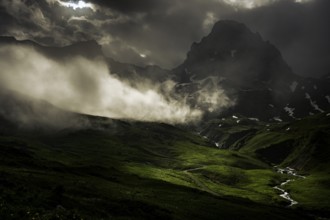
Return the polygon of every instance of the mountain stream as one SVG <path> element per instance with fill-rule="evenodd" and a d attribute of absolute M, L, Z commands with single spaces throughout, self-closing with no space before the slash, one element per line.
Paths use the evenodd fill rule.
<path fill-rule="evenodd" d="M 284 186 L 290 182 L 295 181 L 295 179 L 287 179 L 287 180 L 283 182 L 279 185 L 275 186 L 274 189 L 276 189 L 281 192 L 280 196 L 285 199 L 289 201 L 290 202 L 289 207 L 293 206 L 294 205 L 298 204 L 298 202 L 292 199 L 289 193 L 282 188 Z M 283 168 L 278 168 L 276 165 L 275 167 L 276 171 L 281 174 L 285 174 L 289 175 L 293 177 L 303 178 L 307 178 L 304 176 L 298 175 L 294 169 L 289 167 Z"/>

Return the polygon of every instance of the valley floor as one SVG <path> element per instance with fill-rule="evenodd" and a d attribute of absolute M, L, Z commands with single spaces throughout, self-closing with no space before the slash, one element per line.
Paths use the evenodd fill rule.
<path fill-rule="evenodd" d="M 269 165 L 255 158 L 235 151 L 219 150 L 206 140 L 185 130 L 162 124 L 118 122 L 114 121 L 108 123 L 116 123 L 115 129 L 94 129 L 60 132 L 54 135 L 0 134 L 0 219 L 7 219 L 313 219 L 310 210 L 304 209 L 306 191 L 300 194 L 294 184 L 302 186 L 311 183 L 311 178 L 296 181 L 287 186 L 292 197 L 300 203 L 287 209 L 289 202 L 279 196 L 279 191 L 272 188 L 289 178 L 284 174 L 279 174 Z"/>

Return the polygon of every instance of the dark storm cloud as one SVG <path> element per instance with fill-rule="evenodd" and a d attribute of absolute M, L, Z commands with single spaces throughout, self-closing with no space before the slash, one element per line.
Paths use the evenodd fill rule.
<path fill-rule="evenodd" d="M 268 40 L 277 46 L 282 53 L 285 59 L 297 74 L 301 75 L 318 77 L 330 72 L 330 27 L 330 1 L 326 0 L 313 0 L 302 3 L 291 0 L 287 0 L 269 1 L 269 5 L 264 3 L 268 1 L 255 1 L 256 5 L 266 4 L 263 6 L 250 9 L 246 9 L 229 6 L 219 1 L 207 1 L 193 0 L 188 2 L 181 0 L 177 0 L 167 4 L 162 2 L 158 5 L 154 4 L 152 10 L 150 10 L 150 4 L 145 4 L 148 6 L 145 11 L 139 10 L 134 11 L 142 13 L 140 19 L 133 19 L 124 24 L 110 25 L 104 29 L 113 30 L 113 34 L 122 40 L 117 42 L 125 43 L 121 48 L 126 48 L 129 44 L 138 49 L 143 48 L 142 53 L 146 53 L 148 59 L 142 59 L 136 54 L 134 59 L 126 56 L 126 50 L 115 50 L 117 56 L 122 60 L 127 62 L 134 60 L 139 64 L 148 62 L 161 65 L 168 68 L 173 67 L 181 63 L 193 41 L 198 41 L 207 34 L 215 21 L 219 19 L 231 19 L 240 21 L 246 24 L 256 32 L 260 32 L 264 39 Z M 108 47 L 110 52 L 114 44 L 110 44 Z M 115 57 L 115 54 L 110 53 L 108 54 Z"/>
<path fill-rule="evenodd" d="M 152 83 L 146 80 L 135 80 L 136 87 L 132 87 L 129 83 L 123 81 L 110 72 L 106 62 L 100 57 L 86 59 L 78 55 L 72 55 L 64 60 L 53 59 L 37 51 L 34 47 L 27 45 L 1 45 L 0 50 L 0 67 L 1 71 L 0 78 L 0 104 L 2 104 L 3 92 L 9 94 L 13 91 L 12 97 L 17 96 L 28 100 L 45 100 L 49 103 L 62 109 L 76 112 L 113 118 L 130 119 L 142 121 L 153 121 L 177 124 L 181 123 L 194 122 L 202 117 L 204 110 L 193 108 L 189 105 L 187 96 L 174 96 L 176 82 L 167 80 L 162 83 Z M 204 112 L 226 108 L 234 104 L 220 87 L 215 90 L 198 90 L 196 105 L 210 107 Z M 36 115 L 43 115 L 46 120 L 41 120 L 47 124 L 56 124 L 61 119 L 57 117 L 57 112 L 47 112 L 47 116 L 42 113 L 42 108 L 36 109 L 35 114 L 26 114 L 17 107 L 18 111 L 12 112 L 9 107 L 4 111 L 0 107 L 0 117 L 9 112 L 10 118 L 19 118 L 18 122 L 34 123 L 37 119 Z M 63 117 L 62 124 L 66 122 L 66 117 Z M 5 102 L 5 107 L 12 104 Z"/>
<path fill-rule="evenodd" d="M 94 10 L 89 8 L 77 9 L 63 7 L 57 0 L 22 0 L 4 1 L 0 3 L 1 20 L 0 25 L 1 34 L 15 36 L 21 39 L 31 39 L 45 44 L 64 45 L 79 41 L 94 39 L 103 45 L 103 49 L 106 54 L 120 61 L 143 65 L 148 64 L 155 64 L 168 68 L 173 68 L 184 60 L 192 42 L 200 40 L 203 36 L 207 35 L 216 21 L 220 19 L 233 19 L 245 23 L 255 31 L 260 32 L 263 37 L 279 47 L 285 58 L 296 73 L 305 75 L 318 76 L 330 71 L 329 53 L 330 49 L 329 42 L 329 8 L 330 0 L 312 0 L 308 3 L 297 3 L 293 0 L 245 1 L 239 1 L 229 4 L 227 0 L 171 0 L 92 0 L 86 1 L 95 4 Z M 246 7 L 261 6 L 250 9 L 245 8 L 240 5 L 244 3 Z"/>
<path fill-rule="evenodd" d="M 0 3 L 14 20 L 14 25 L 5 25 L 6 29 L 2 35 L 12 35 L 22 39 L 42 40 L 42 44 L 54 42 L 54 44 L 63 45 L 78 41 L 94 39 L 103 45 L 106 53 L 121 61 L 143 64 L 157 64 L 169 68 L 179 64 L 183 59 L 192 42 L 199 39 L 209 31 L 214 21 L 211 16 L 215 13 L 226 14 L 233 9 L 227 5 L 216 1 L 210 1 L 192 0 L 189 5 L 185 0 L 165 1 L 166 0 L 119 1 L 89 1 L 94 3 L 96 8 L 95 12 L 90 9 L 79 9 L 75 10 L 61 6 L 57 0 L 37 1 L 20 1 L 16 0 Z M 205 23 L 206 18 L 212 19 Z M 54 38 L 53 42 L 50 38 Z"/>
<path fill-rule="evenodd" d="M 317 77 L 330 72 L 330 12 L 330 1 L 326 0 L 315 0 L 304 4 L 300 4 L 287 0 L 283 0 L 274 4 L 239 13 L 233 14 L 230 18 L 243 22 L 255 31 L 260 32 L 263 37 L 270 41 L 278 47 L 282 53 L 285 59 L 297 74 Z"/>
<path fill-rule="evenodd" d="M 169 68 L 173 67 L 181 63 L 190 47 L 192 42 L 200 39 L 209 32 L 213 24 L 217 19 L 217 14 L 225 15 L 234 11 L 232 8 L 225 4 L 213 1 L 209 1 L 191 0 L 189 4 L 183 0 L 176 0 L 166 4 L 162 2 L 161 6 L 155 6 L 152 11 L 141 13 L 136 13 L 133 18 L 124 24 L 112 23 L 107 24 L 104 28 L 110 31 L 118 39 L 124 42 L 123 48 L 131 47 L 131 49 L 146 55 L 146 58 L 139 58 L 139 62 L 146 62 L 150 64 L 157 64 Z M 121 53 L 116 51 L 117 55 L 122 56 L 122 59 L 125 59 L 125 53 Z M 112 44 L 110 44 L 107 51 L 111 51 Z M 123 60 L 127 62 L 130 60 Z"/>
<path fill-rule="evenodd" d="M 12 26 L 14 22 L 14 21 L 13 17 L 8 14 L 5 9 L 5 8 L 0 6 L 0 13 L 1 17 L 0 22 L 0 33 L 2 33 L 6 31 L 6 26 Z"/>
<path fill-rule="evenodd" d="M 159 2 L 160 1 L 150 0 L 93 0 L 89 1 L 92 2 L 101 6 L 106 6 L 104 7 L 112 8 L 118 11 L 125 13 L 132 13 L 149 11 L 156 7 Z"/>
<path fill-rule="evenodd" d="M 7 35 L 14 36 L 19 39 L 28 39 L 35 40 L 42 44 L 63 45 L 70 44 L 74 42 L 95 39 L 101 35 L 105 34 L 96 29 L 97 27 L 93 25 L 88 25 L 86 21 L 81 20 L 80 24 L 72 22 L 72 18 L 77 18 L 84 16 L 89 19 L 94 16 L 93 10 L 88 8 L 84 9 L 73 10 L 72 8 L 66 8 L 62 6 L 55 0 L 40 1 L 38 0 L 34 1 L 28 0 L 15 0 L 11 1 L 1 1 L 0 6 L 3 8 L 1 18 L 4 14 L 11 23 L 3 22 L 1 26 L 2 31 L 1 35 Z"/>

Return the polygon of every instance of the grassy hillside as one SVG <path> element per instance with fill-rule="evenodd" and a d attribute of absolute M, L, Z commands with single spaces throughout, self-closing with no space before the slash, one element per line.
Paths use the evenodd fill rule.
<path fill-rule="evenodd" d="M 125 122 L 92 117 L 94 127 L 77 130 L 62 130 L 52 134 L 36 135 L 36 133 L 4 132 L 0 135 L 0 219 L 7 219 L 202 219 L 304 219 L 309 217 L 298 210 L 285 208 L 285 202 L 272 187 L 286 178 L 275 172 L 264 162 L 237 152 L 217 149 L 205 139 L 184 130 L 163 124 Z"/>
<path fill-rule="evenodd" d="M 244 145 L 240 150 L 240 152 L 250 153 L 253 152 L 258 156 L 262 157 L 272 163 L 280 163 L 285 166 L 288 165 L 292 166 L 300 170 L 312 170 L 329 168 L 327 159 L 330 155 L 330 150 L 329 146 L 330 138 L 330 116 L 326 113 L 317 115 L 297 120 L 291 123 L 282 123 L 272 124 L 259 130 L 253 137 L 246 141 Z M 280 155 L 277 155 L 272 151 L 276 151 Z"/>
<path fill-rule="evenodd" d="M 328 186 L 330 185 L 330 116 L 328 112 L 301 119 L 298 119 L 292 122 L 277 122 L 273 123 L 257 122 L 251 123 L 251 120 L 242 117 L 213 120 L 204 126 L 202 134 L 213 140 L 221 147 L 228 149 L 235 150 L 240 153 L 263 161 L 271 166 L 278 165 L 281 167 L 292 167 L 307 178 L 297 178 L 284 187 L 296 201 L 300 201 L 296 207 L 306 209 L 312 212 L 319 212 L 328 217 L 330 213 L 330 191 Z"/>

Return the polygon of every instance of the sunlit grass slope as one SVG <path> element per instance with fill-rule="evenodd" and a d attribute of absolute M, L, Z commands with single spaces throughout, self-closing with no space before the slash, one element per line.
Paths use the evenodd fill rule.
<path fill-rule="evenodd" d="M 284 208 L 281 204 L 282 200 L 272 186 L 279 183 L 282 177 L 276 173 L 266 164 L 252 157 L 236 152 L 217 149 L 205 139 L 184 130 L 163 124 L 127 122 L 95 118 L 91 118 L 96 126 L 88 129 L 59 131 L 50 135 L 24 134 L 6 132 L 0 135 L 0 219 L 168 219 L 303 219 L 307 217 L 298 211 Z"/>

